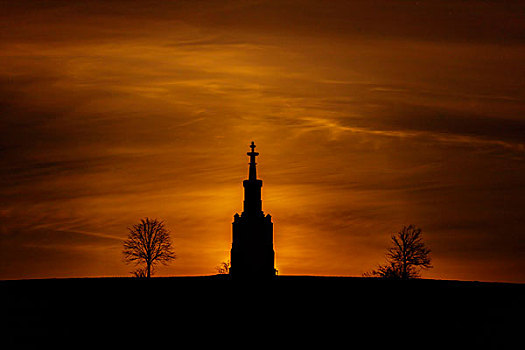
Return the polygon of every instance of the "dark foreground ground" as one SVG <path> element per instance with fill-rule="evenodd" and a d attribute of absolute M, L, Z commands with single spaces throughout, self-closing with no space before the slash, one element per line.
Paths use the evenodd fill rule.
<path fill-rule="evenodd" d="M 370 278 L 280 276 L 274 280 L 263 282 L 233 281 L 223 276 L 139 279 L 125 278 L 46 279 L 40 280 L 0 281 L 2 325 L 1 348 L 15 348 L 28 343 L 36 345 L 65 345 L 72 348 L 96 346 L 166 348 L 243 348 L 288 347 L 294 349 L 305 347 L 325 349 L 338 348 L 370 349 L 383 348 L 451 349 L 490 349 L 523 348 L 525 341 L 525 284 L 510 284 L 431 280 L 395 281 Z"/>

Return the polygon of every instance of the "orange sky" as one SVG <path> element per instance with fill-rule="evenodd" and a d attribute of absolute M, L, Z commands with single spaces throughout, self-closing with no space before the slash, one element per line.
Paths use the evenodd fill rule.
<path fill-rule="evenodd" d="M 435 267 L 422 275 L 429 278 L 525 282 L 525 113 L 525 8 L 521 2 L 451 1 L 290 1 L 180 1 L 169 4 L 161 1 L 91 1 L 1 2 L 0 19 L 0 278 L 127 276 L 133 268 L 122 263 L 122 241 L 127 235 L 126 227 L 147 216 L 165 220 L 172 234 L 178 259 L 168 267 L 159 268 L 157 276 L 215 274 L 215 266 L 229 257 L 232 215 L 242 210 L 242 180 L 247 177 L 248 145 L 254 139 L 260 152 L 258 173 L 263 182 L 263 209 L 274 217 L 276 264 L 280 274 L 359 275 L 383 262 L 390 234 L 411 223 L 422 227 Z"/>

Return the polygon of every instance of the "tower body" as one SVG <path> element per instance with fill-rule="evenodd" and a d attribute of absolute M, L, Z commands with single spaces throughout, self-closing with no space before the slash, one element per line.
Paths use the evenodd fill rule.
<path fill-rule="evenodd" d="M 262 209 L 261 188 L 262 190 L 262 180 L 257 179 L 255 158 L 259 153 L 254 152 L 255 146 L 252 141 L 251 147 L 252 151 L 247 153 L 250 158 L 249 176 L 248 179 L 243 181 L 244 193 L 244 209 L 241 215 L 235 213 L 232 225 L 232 241 L 230 274 L 236 278 L 263 278 L 275 276 L 276 271 L 274 265 L 275 255 L 273 245 L 273 225 L 270 214 L 265 215 Z"/>

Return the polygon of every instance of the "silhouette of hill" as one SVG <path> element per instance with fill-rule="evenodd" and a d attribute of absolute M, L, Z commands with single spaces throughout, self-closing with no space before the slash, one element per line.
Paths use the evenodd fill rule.
<path fill-rule="evenodd" d="M 211 345 L 230 344 L 246 347 L 271 345 L 308 346 L 349 346 L 366 343 L 369 348 L 392 345 L 402 341 L 404 348 L 448 348 L 452 345 L 481 348 L 501 348 L 517 340 L 523 325 L 522 313 L 525 309 L 525 284 L 494 283 L 420 279 L 405 281 L 349 277 L 280 276 L 270 281 L 235 281 L 224 275 L 198 277 L 174 277 L 145 279 L 127 278 L 91 278 L 0 281 L 0 296 L 2 301 L 4 341 L 10 344 L 60 342 L 76 344 L 80 341 L 106 344 L 110 339 L 115 345 L 132 344 L 149 339 L 148 344 L 165 336 L 177 342 L 188 341 Z"/>

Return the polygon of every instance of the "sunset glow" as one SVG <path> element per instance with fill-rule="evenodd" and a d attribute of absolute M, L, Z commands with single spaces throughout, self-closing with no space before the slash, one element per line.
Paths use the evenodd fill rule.
<path fill-rule="evenodd" d="M 157 271 L 156 276 L 215 274 L 218 263 L 229 259 L 233 214 L 242 211 L 243 181 L 248 175 L 248 146 L 253 139 L 258 149 L 258 175 L 263 181 L 263 210 L 273 216 L 276 262 L 279 274 L 358 276 L 384 262 L 391 235 L 409 223 L 421 227 L 432 254 L 434 268 L 423 273 L 425 278 L 525 282 L 525 49 L 523 4 L 473 1 L 329 1 L 299 1 L 195 1 L 5 2 L 0 13 L 0 184 L 0 279 L 100 276 L 129 276 L 130 267 L 122 262 L 122 244 L 129 226 L 146 216 L 163 220 L 170 229 L 177 260 Z"/>

